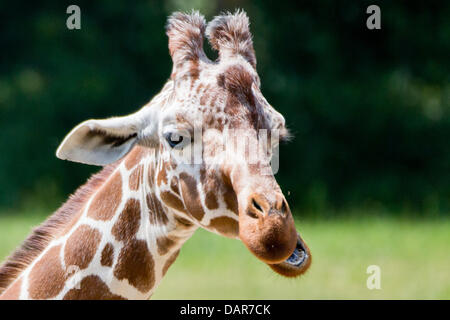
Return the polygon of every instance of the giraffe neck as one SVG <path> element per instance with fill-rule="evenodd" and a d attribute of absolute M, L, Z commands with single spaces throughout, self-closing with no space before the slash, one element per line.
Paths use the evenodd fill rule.
<path fill-rule="evenodd" d="M 156 151 L 139 147 L 136 148 L 115 168 L 109 176 L 90 197 L 69 223 L 61 228 L 56 236 L 37 257 L 2 294 L 0 298 L 43 299 L 146 299 L 150 297 L 170 266 L 175 260 L 182 245 L 196 230 L 196 225 L 174 213 L 173 209 L 167 208 L 159 198 L 160 191 L 154 176 L 155 168 L 159 163 Z"/>

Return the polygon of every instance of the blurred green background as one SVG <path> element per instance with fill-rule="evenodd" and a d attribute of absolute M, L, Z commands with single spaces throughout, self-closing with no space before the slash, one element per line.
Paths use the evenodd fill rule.
<path fill-rule="evenodd" d="M 0 260 L 11 252 L 37 223 L 53 211 L 98 168 L 58 160 L 53 154 L 66 133 L 82 120 L 127 114 L 138 109 L 158 92 L 170 74 L 171 65 L 164 28 L 167 16 L 174 10 L 198 9 L 209 19 L 223 10 L 245 9 L 250 17 L 263 93 L 269 102 L 284 115 L 295 139 L 281 148 L 278 179 L 315 258 L 310 272 L 300 280 L 285 280 L 274 275 L 239 243 L 201 232 L 189 241 L 155 297 L 197 298 L 364 298 L 450 298 L 449 260 L 450 164 L 450 1 L 236 1 L 232 0 L 108 1 L 0 1 Z M 371 264 L 379 264 L 386 274 L 381 291 L 369 291 L 365 286 L 365 268 Z M 373 3 L 381 7 L 381 30 L 368 30 L 366 8 Z M 81 30 L 68 30 L 66 9 L 71 3 L 81 7 Z M 207 48 L 207 53 L 213 58 L 218 55 Z"/>

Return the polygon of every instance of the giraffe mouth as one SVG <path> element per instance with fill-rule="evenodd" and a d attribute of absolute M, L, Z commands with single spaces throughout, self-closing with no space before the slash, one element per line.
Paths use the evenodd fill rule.
<path fill-rule="evenodd" d="M 311 263 L 311 255 L 310 251 L 308 247 L 298 234 L 297 240 L 297 244 L 292 254 L 284 261 L 280 263 L 274 264 L 268 264 L 269 267 L 276 272 L 286 277 L 296 277 L 306 272 L 309 267 Z"/>
<path fill-rule="evenodd" d="M 282 263 L 285 263 L 293 267 L 300 267 L 306 263 L 308 261 L 309 257 L 309 251 L 306 246 L 303 242 L 299 235 L 297 239 L 297 243 L 296 247 L 290 257 L 289 257 Z"/>

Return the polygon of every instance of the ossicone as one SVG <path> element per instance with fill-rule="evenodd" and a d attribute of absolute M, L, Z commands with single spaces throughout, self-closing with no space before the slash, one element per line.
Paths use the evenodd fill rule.
<path fill-rule="evenodd" d="M 175 12 L 169 17 L 166 27 L 166 33 L 169 39 L 169 52 L 172 58 L 173 64 L 172 78 L 181 76 L 182 75 L 192 75 L 198 72 L 198 66 L 199 60 L 209 61 L 208 60 L 203 50 L 203 37 L 206 26 L 205 18 L 197 11 L 192 11 L 191 13 Z"/>
<path fill-rule="evenodd" d="M 256 69 L 256 60 L 251 33 L 249 27 L 249 18 L 243 10 L 238 10 L 233 13 L 227 12 L 214 18 L 208 25 L 206 29 L 206 35 L 212 47 L 219 52 L 219 56 L 221 60 L 235 56 L 241 56 L 251 64 Z"/>

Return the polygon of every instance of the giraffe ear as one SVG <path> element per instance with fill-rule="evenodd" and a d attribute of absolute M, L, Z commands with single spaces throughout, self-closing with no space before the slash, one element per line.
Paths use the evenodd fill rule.
<path fill-rule="evenodd" d="M 83 122 L 74 128 L 65 138 L 57 150 L 56 156 L 61 159 L 93 165 L 98 165 L 103 166 L 115 162 L 127 154 L 133 147 L 137 143 L 149 146 L 155 145 L 159 142 L 157 129 L 158 125 L 157 117 L 155 117 L 156 109 L 145 107 L 143 109 L 131 115 L 100 120 L 88 120 Z"/>

